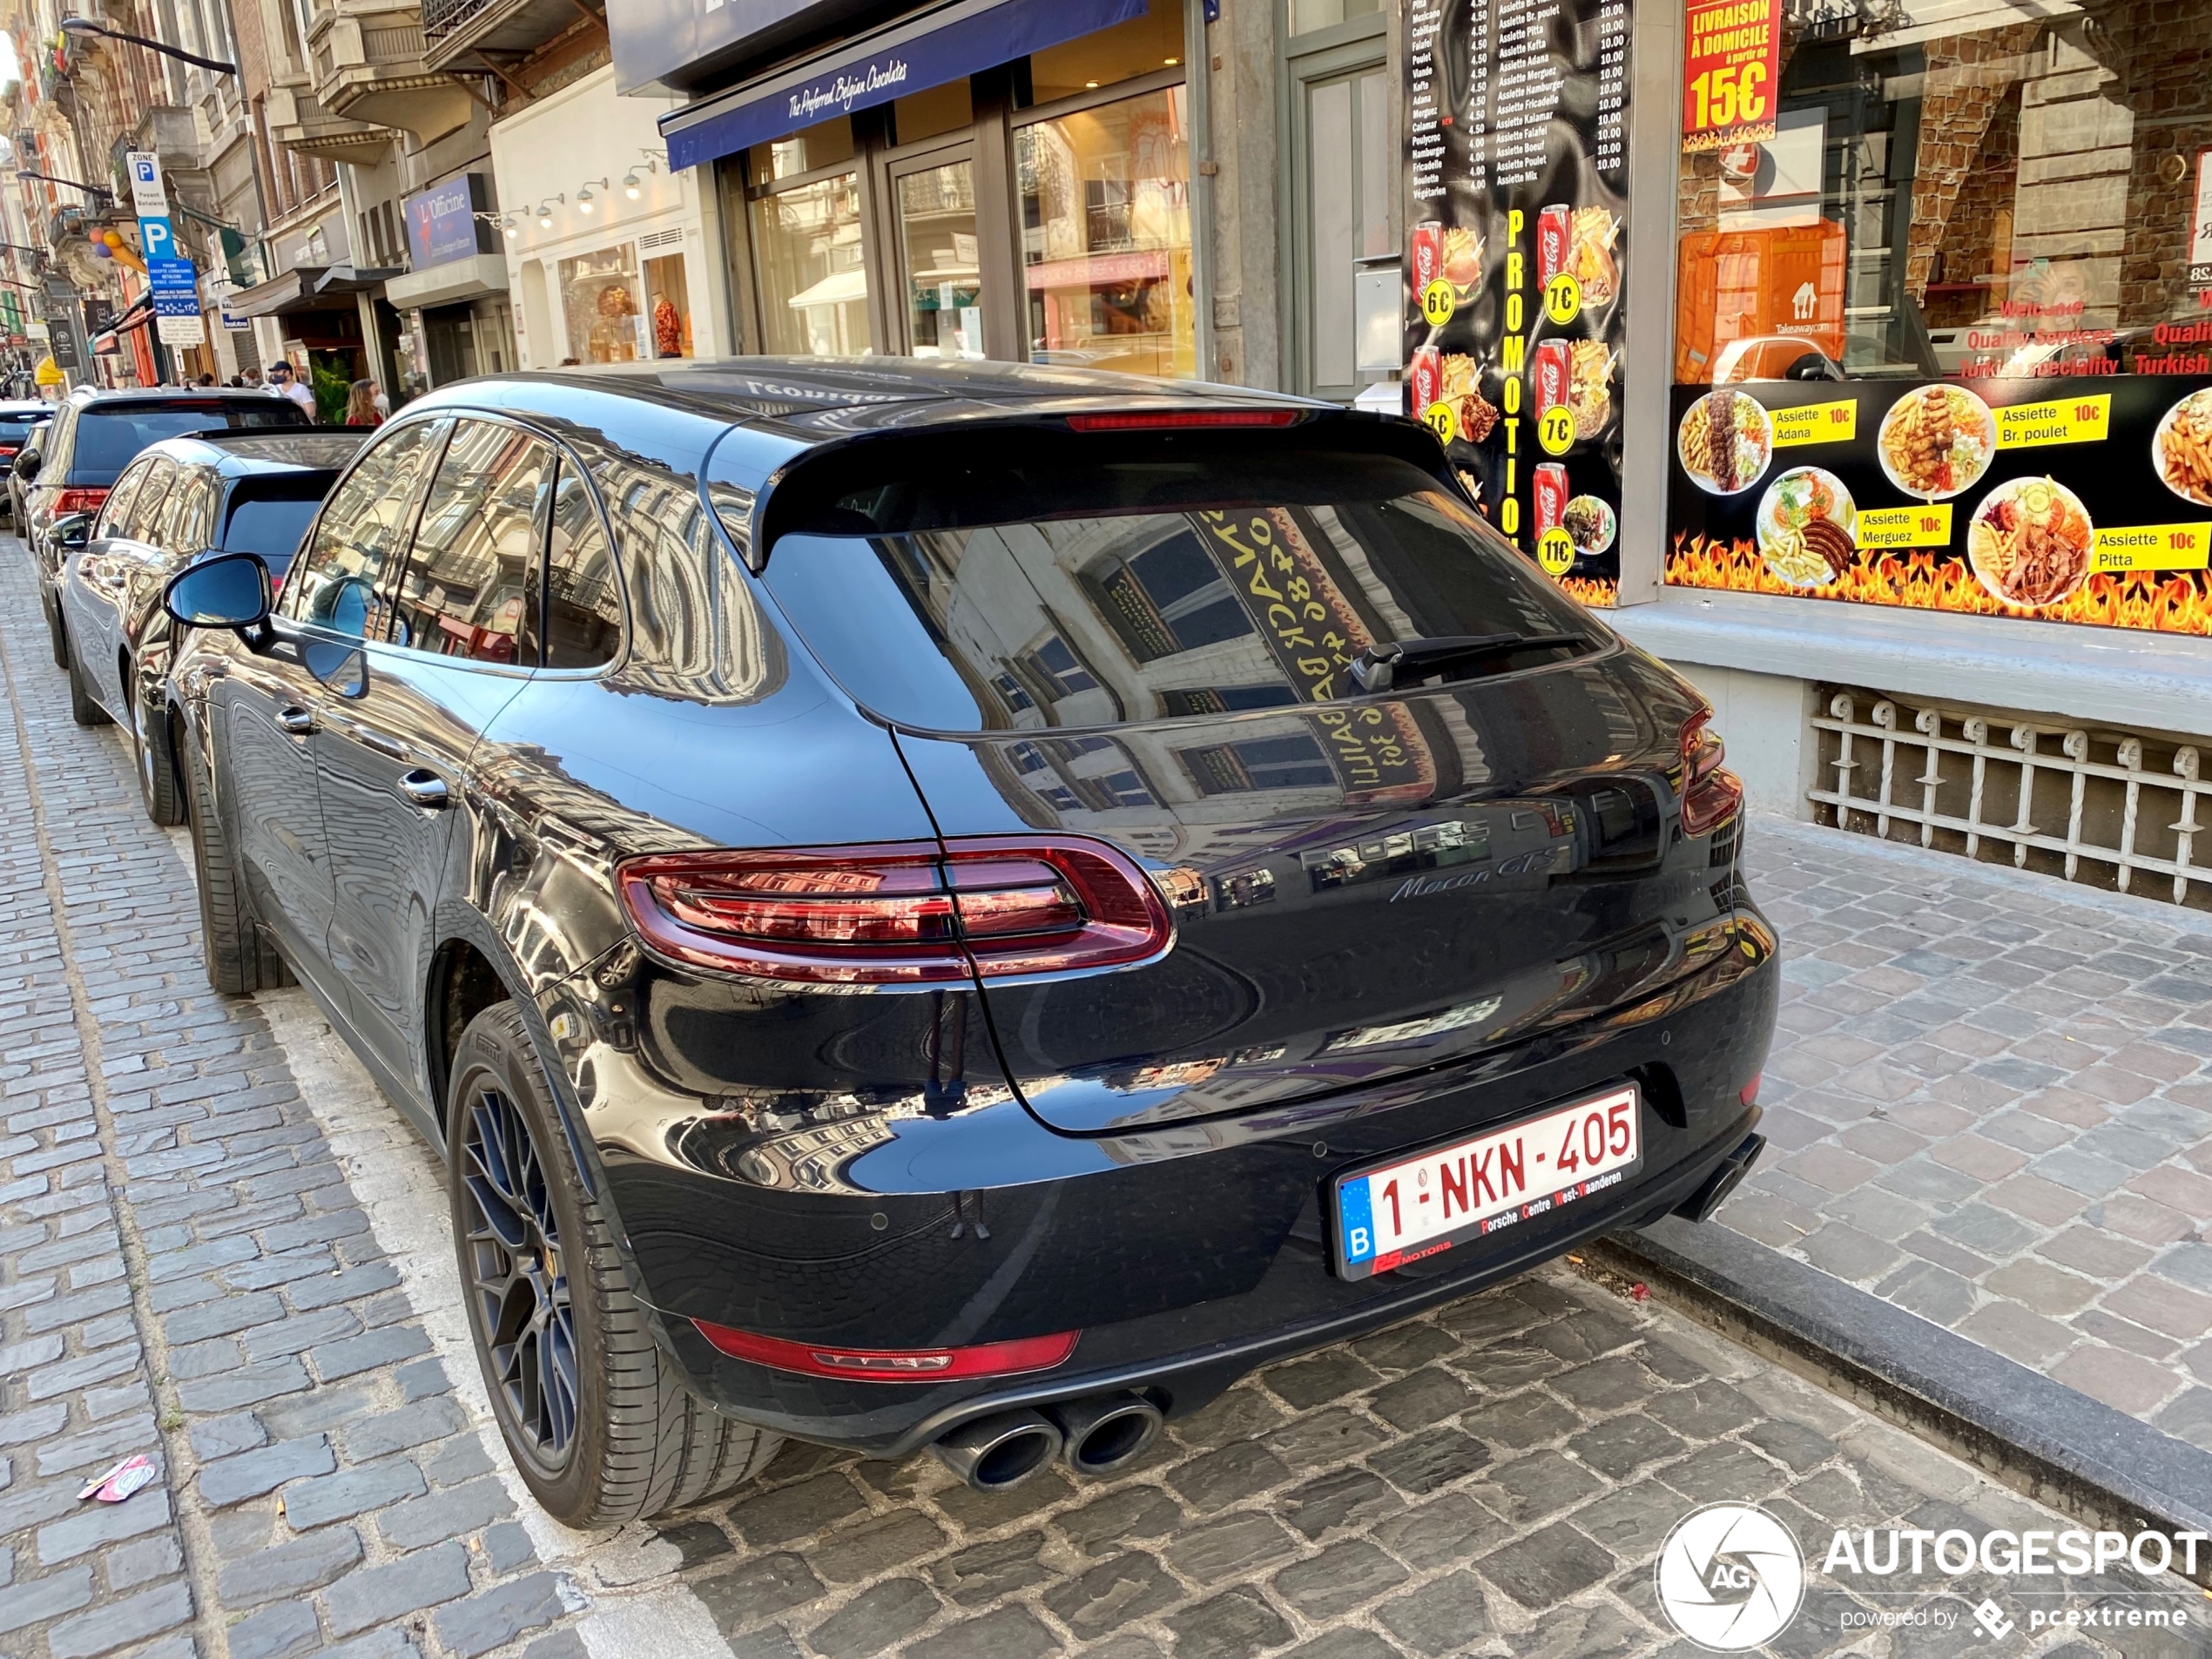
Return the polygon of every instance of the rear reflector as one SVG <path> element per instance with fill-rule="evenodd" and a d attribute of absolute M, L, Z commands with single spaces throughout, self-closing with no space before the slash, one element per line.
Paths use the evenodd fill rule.
<path fill-rule="evenodd" d="M 617 871 L 624 905 L 642 938 L 662 956 L 700 968 L 799 983 L 922 984 L 1109 968 L 1152 958 L 1172 943 L 1172 921 L 1155 887 L 1133 861 L 1109 845 L 1070 836 L 1021 836 L 826 847 L 689 853 L 632 859 Z"/>
<path fill-rule="evenodd" d="M 1743 1086 L 1739 1094 L 1740 1103 L 1747 1107 L 1755 1103 L 1763 1081 L 1763 1074 L 1757 1074 Z"/>
<path fill-rule="evenodd" d="M 881 1382 L 927 1382 L 1005 1375 L 1044 1370 L 1061 1365 L 1072 1354 L 1081 1332 L 1074 1332 L 970 1346 L 907 1350 L 877 1350 L 831 1347 L 755 1334 L 694 1319 L 693 1324 L 710 1344 L 724 1354 L 784 1371 L 810 1375 Z"/>
<path fill-rule="evenodd" d="M 1304 412 L 1294 408 L 1257 408 L 1143 411 L 1069 415 L 1067 420 L 1070 429 L 1080 432 L 1129 431 L 1181 428 L 1285 428 L 1302 419 Z"/>

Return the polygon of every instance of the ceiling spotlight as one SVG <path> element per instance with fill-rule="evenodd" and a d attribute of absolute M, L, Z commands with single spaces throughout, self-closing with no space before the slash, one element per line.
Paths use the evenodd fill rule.
<path fill-rule="evenodd" d="M 627 198 L 632 200 L 639 199 L 641 193 L 641 183 L 634 169 L 627 172 L 623 182 L 623 188 Z"/>

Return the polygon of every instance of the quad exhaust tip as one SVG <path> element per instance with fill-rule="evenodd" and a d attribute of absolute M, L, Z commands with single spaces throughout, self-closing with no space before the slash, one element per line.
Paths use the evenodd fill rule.
<path fill-rule="evenodd" d="M 1697 1191 L 1681 1204 L 1674 1213 L 1695 1223 L 1707 1221 L 1744 1178 L 1766 1146 L 1765 1136 L 1756 1133 L 1748 1136 L 1723 1162 Z"/>
<path fill-rule="evenodd" d="M 932 1444 L 930 1450 L 972 1489 L 987 1493 L 1008 1490 L 1033 1476 L 1059 1456 L 1072 1473 L 1089 1479 L 1109 1475 L 1131 1464 L 1149 1448 L 1163 1424 L 1159 1406 L 1140 1393 L 1125 1391 L 1052 1405 L 1042 1412 L 1026 1409 L 1001 1412 L 964 1423 Z"/>

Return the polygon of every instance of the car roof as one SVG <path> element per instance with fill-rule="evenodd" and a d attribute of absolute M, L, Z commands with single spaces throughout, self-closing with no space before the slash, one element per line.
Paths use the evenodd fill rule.
<path fill-rule="evenodd" d="M 245 428 L 217 435 L 182 436 L 159 440 L 140 451 L 132 462 L 149 455 L 166 457 L 183 464 L 208 467 L 226 476 L 239 477 L 322 472 L 334 474 L 344 468 L 371 435 L 370 429 L 341 431 L 269 428 Z"/>
<path fill-rule="evenodd" d="M 521 409 L 565 405 L 576 391 L 603 394 L 734 423 L 771 424 L 803 441 L 826 442 L 870 426 L 917 427 L 996 415 L 1036 412 L 1042 404 L 1071 410 L 1176 405 L 1339 407 L 1242 387 L 1163 380 L 1046 365 L 878 357 L 840 359 L 759 356 L 706 360 L 665 360 L 515 373 L 455 383 L 413 401 L 407 412 L 468 405 Z"/>

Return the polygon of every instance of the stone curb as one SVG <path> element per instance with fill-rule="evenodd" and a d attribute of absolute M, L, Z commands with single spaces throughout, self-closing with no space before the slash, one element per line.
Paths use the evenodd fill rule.
<path fill-rule="evenodd" d="M 1588 1252 L 1600 1266 L 1652 1283 L 1700 1320 L 1935 1442 L 2054 1507 L 2125 1530 L 2212 1533 L 2212 1455 L 1881 1298 L 1725 1228 L 1669 1217 L 1648 1229 L 1596 1240 Z M 2199 1551 L 2197 1582 L 2212 1588 L 2212 1551 Z"/>

